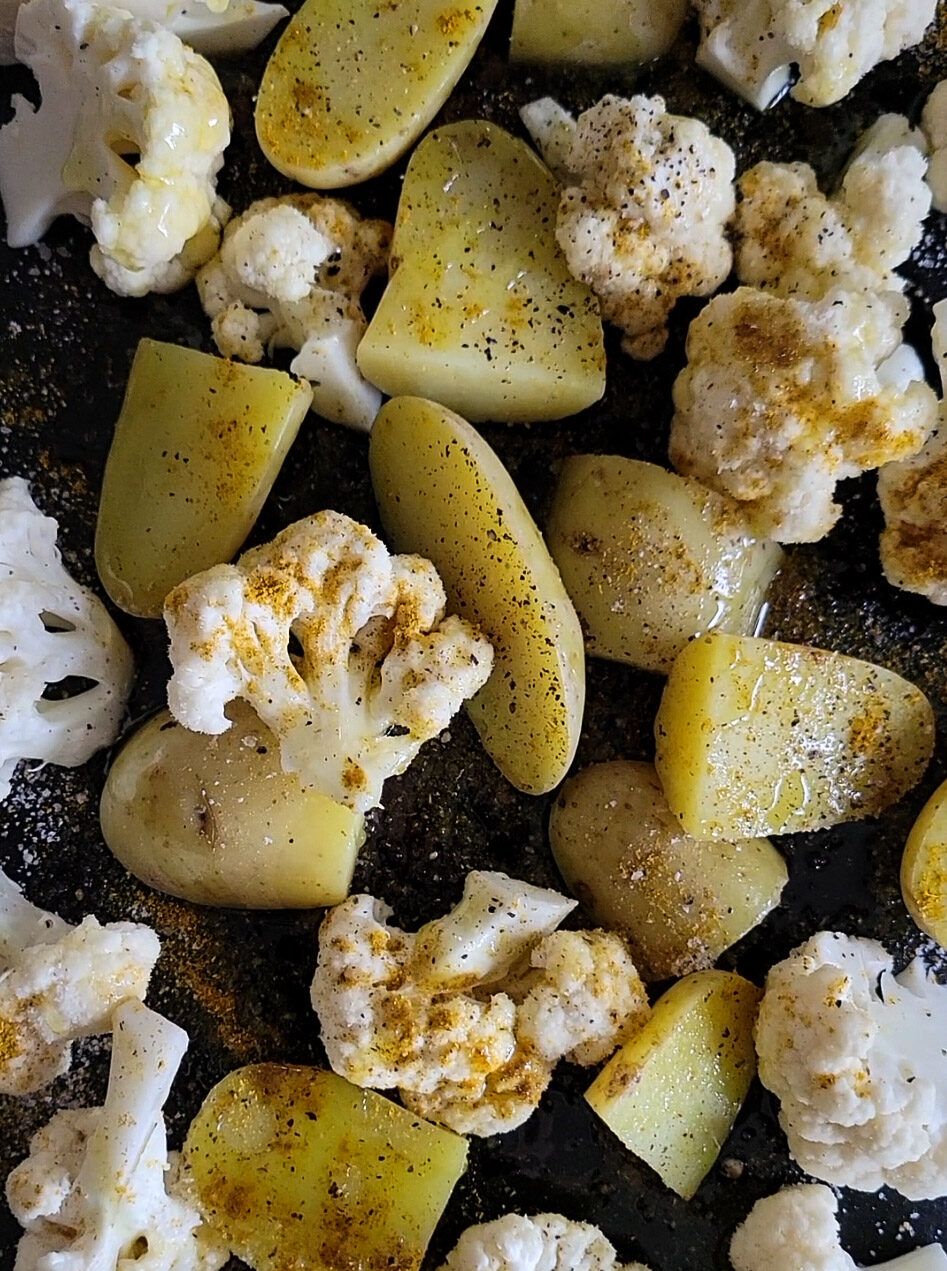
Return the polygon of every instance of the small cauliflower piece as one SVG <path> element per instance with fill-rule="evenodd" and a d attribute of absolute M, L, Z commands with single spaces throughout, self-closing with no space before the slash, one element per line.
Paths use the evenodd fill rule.
<path fill-rule="evenodd" d="M 0 801 L 10 793 L 13 772 L 21 758 L 77 767 L 117 736 L 133 677 L 132 654 L 101 601 L 69 576 L 56 546 L 57 522 L 41 513 L 31 499 L 27 482 L 15 476 L 0 481 Z M 90 681 L 92 685 L 59 700 L 46 696 L 48 688 L 72 677 Z"/>
<path fill-rule="evenodd" d="M 936 421 L 937 402 L 914 353 L 899 341 L 907 304 L 895 292 L 874 295 L 838 290 L 815 302 L 742 288 L 714 298 L 690 325 L 686 346 L 688 363 L 675 382 L 670 457 L 677 470 L 741 502 L 751 534 L 785 543 L 817 541 L 832 528 L 842 511 L 833 498 L 836 481 L 918 452 Z"/>
<path fill-rule="evenodd" d="M 93 269 L 115 293 L 131 296 L 179 289 L 215 250 L 226 208 L 216 199 L 215 181 L 230 134 L 228 104 L 212 66 L 165 27 L 120 9 L 83 0 L 30 0 L 18 10 L 15 55 L 36 73 L 43 101 L 37 111 L 22 97 L 14 97 L 15 118 L 0 131 L 0 190 L 7 217 L 7 242 L 16 248 L 37 242 L 58 215 L 71 214 L 91 225 L 96 241 L 89 255 Z"/>
<path fill-rule="evenodd" d="M 26 1230 L 18 1246 L 16 1265 L 22 1271 L 39 1271 L 54 1266 L 65 1271 L 118 1271 L 133 1264 L 137 1271 L 216 1271 L 230 1256 L 201 1225 L 200 1213 L 176 1174 L 176 1154 L 169 1157 L 162 1109 L 188 1042 L 185 1031 L 136 1001 L 127 1001 L 116 1010 L 108 1089 L 103 1107 L 61 1110 L 31 1140 L 29 1156 L 7 1176 L 6 1195 L 13 1215 Z"/>
<path fill-rule="evenodd" d="M 733 258 L 724 227 L 734 208 L 734 157 L 729 147 L 697 120 L 667 113 L 663 98 L 638 96 L 627 99 L 609 95 L 579 117 L 570 151 L 561 164 L 574 180 L 563 193 L 557 217 L 556 236 L 573 274 L 588 284 L 599 298 L 603 316 L 624 331 L 623 348 L 635 358 L 650 360 L 662 350 L 667 338 L 667 317 L 679 297 L 711 295 L 729 274 Z"/>
<path fill-rule="evenodd" d="M 196 279 L 203 307 L 212 320 L 212 333 L 222 355 L 255 364 L 275 348 L 286 347 L 297 351 L 289 370 L 313 384 L 313 409 L 331 421 L 368 431 L 381 404 L 382 394 L 360 375 L 354 356 L 367 324 L 359 300 L 369 278 L 385 271 L 391 228 L 385 221 L 362 219 L 347 203 L 312 193 L 258 200 L 227 226 L 218 255 L 203 267 Z"/>
<path fill-rule="evenodd" d="M 947 212 L 947 80 L 942 80 L 933 89 L 924 106 L 921 118 L 921 127 L 931 152 L 927 172 L 927 180 L 932 193 L 932 204 L 937 211 Z"/>
<path fill-rule="evenodd" d="M 769 971 L 758 1018 L 756 1040 L 761 1082 L 780 1099 L 780 1119 L 793 1157 L 806 1172 L 827 1182 L 868 1192 L 889 1185 L 911 1200 L 936 1199 L 947 1192 L 947 987 L 929 978 L 919 958 L 895 977 L 891 956 L 875 941 L 824 931 L 815 935 Z"/>
<path fill-rule="evenodd" d="M 649 1271 L 642 1263 L 620 1264 L 613 1246 L 597 1227 L 587 1223 L 573 1221 L 558 1214 L 544 1213 L 531 1217 L 510 1213 L 495 1220 L 466 1228 L 448 1257 L 440 1271 Z"/>
<path fill-rule="evenodd" d="M 532 100 L 520 108 L 520 118 L 540 156 L 558 180 L 564 185 L 573 184 L 577 176 L 569 171 L 568 162 L 576 136 L 577 122 L 574 116 L 564 108 L 551 96 Z"/>
<path fill-rule="evenodd" d="M 237 697 L 244 698 L 279 739 L 283 771 L 298 773 L 301 781 L 362 814 L 380 803 L 384 779 L 404 771 L 424 743 L 444 729 L 464 701 L 484 685 L 492 668 L 493 648 L 470 623 L 454 615 L 444 618 L 445 592 L 433 564 L 415 555 L 392 556 L 368 528 L 339 513 L 324 511 L 288 527 L 271 542 L 246 552 L 236 565 L 220 565 L 198 574 L 173 589 L 164 603 L 174 672 L 168 688 L 168 703 L 174 717 L 191 730 L 218 735 L 231 727 L 223 708 Z M 288 651 L 291 636 L 302 646 L 298 656 Z"/>
<path fill-rule="evenodd" d="M 330 1064 L 336 1072 L 358 1085 L 398 1089 L 403 1102 L 414 1112 L 465 1134 L 487 1135 L 512 1130 L 524 1122 L 537 1105 L 561 1057 L 586 1066 L 603 1060 L 649 1013 L 646 994 L 622 939 L 604 932 L 559 932 L 555 929 L 577 902 L 498 873 L 475 871 L 467 876 L 463 898 L 453 911 L 410 934 L 386 924 L 391 911 L 370 896 L 353 896 L 329 912 L 322 925 L 312 997 Z"/>

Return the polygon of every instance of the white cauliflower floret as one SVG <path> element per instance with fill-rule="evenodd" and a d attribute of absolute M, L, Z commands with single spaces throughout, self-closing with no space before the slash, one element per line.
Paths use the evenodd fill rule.
<path fill-rule="evenodd" d="M 598 1228 L 590 1224 L 570 1220 L 560 1215 L 547 1213 L 529 1217 L 511 1213 L 491 1222 L 472 1226 L 463 1232 L 454 1248 L 449 1254 L 441 1271 L 649 1271 L 640 1263 L 618 1264 L 615 1249 Z"/>
<path fill-rule="evenodd" d="M 203 1228 L 198 1210 L 175 1184 L 174 1170 L 168 1154 L 162 1110 L 188 1041 L 186 1032 L 134 1000 L 117 1008 L 108 1089 L 103 1107 L 60 1111 L 31 1141 L 30 1155 L 7 1177 L 6 1192 L 11 1211 L 25 1229 L 17 1250 L 16 1271 L 117 1271 L 133 1265 L 137 1271 L 216 1271 L 230 1256 Z"/>
<path fill-rule="evenodd" d="M 785 542 L 817 541 L 831 529 L 841 512 L 833 498 L 836 481 L 918 452 L 935 423 L 937 404 L 916 357 L 899 339 L 907 302 L 893 292 L 876 295 L 839 291 L 814 302 L 744 288 L 713 299 L 690 325 L 686 347 L 688 363 L 675 382 L 670 457 L 677 470 L 741 502 L 752 534 Z"/>
<path fill-rule="evenodd" d="M 77 767 L 116 738 L 132 681 L 133 665 L 130 651 L 101 601 L 74 581 L 64 568 L 56 545 L 57 523 L 37 510 L 24 479 L 12 477 L 0 482 L 0 801 L 9 794 L 13 772 L 21 758 Z M 90 686 L 65 697 L 47 696 L 49 688 L 69 680 L 71 676 L 92 682 Z"/>
<path fill-rule="evenodd" d="M 391 556 L 372 531 L 343 515 L 328 510 L 288 527 L 271 542 L 245 553 L 236 565 L 215 566 L 177 586 L 164 602 L 174 672 L 167 691 L 171 713 L 188 729 L 217 735 L 231 727 L 223 708 L 236 697 L 244 697 L 279 739 L 283 770 L 298 773 L 301 781 L 363 813 L 380 804 L 384 779 L 404 771 L 424 743 L 444 729 L 464 701 L 484 685 L 492 669 L 493 648 L 470 624 L 454 615 L 444 618 L 445 592 L 433 564 L 415 555 Z M 291 636 L 302 646 L 298 657 L 289 651 Z"/>
<path fill-rule="evenodd" d="M 947 212 L 947 80 L 942 80 L 935 87 L 929 96 L 922 111 L 921 126 L 930 150 L 927 180 L 931 190 L 933 206 L 940 212 Z"/>
<path fill-rule="evenodd" d="M 367 325 L 359 300 L 369 278 L 385 270 L 391 227 L 384 221 L 363 219 L 346 203 L 314 193 L 258 200 L 228 225 L 218 255 L 196 276 L 202 304 L 211 321 L 217 348 L 225 356 L 256 364 L 267 352 L 284 346 L 298 351 L 289 369 L 313 384 L 313 409 L 327 419 L 361 429 L 369 429 L 382 401 L 380 392 L 362 378 L 355 361 L 355 352 Z"/>
<path fill-rule="evenodd" d="M 8 241 L 15 248 L 36 242 L 59 214 L 71 214 L 90 224 L 97 241 L 89 256 L 94 269 L 112 290 L 131 297 L 179 288 L 215 249 L 223 210 L 216 200 L 215 181 L 230 134 L 228 104 L 212 67 L 168 29 L 119 9 L 82 0 L 29 0 L 18 12 L 15 41 L 16 55 L 36 73 L 43 101 L 37 112 L 23 97 L 15 97 L 16 117 L 0 131 L 0 191 L 6 212 Z"/>
<path fill-rule="evenodd" d="M 385 1089 L 397 1087 L 407 1108 L 463 1133 L 486 1135 L 515 1129 L 535 1110 L 560 1058 L 587 1065 L 604 1059 L 650 1013 L 643 987 L 622 939 L 603 932 L 558 932 L 554 930 L 577 902 L 498 873 L 475 871 L 467 876 L 462 901 L 449 913 L 411 934 L 385 924 L 391 911 L 369 896 L 354 896 L 331 910 L 322 924 L 312 998 L 332 1069 L 358 1085 Z"/>
<path fill-rule="evenodd" d="M 780 1100 L 780 1120 L 794 1158 L 810 1174 L 829 1183 L 872 1192 L 888 1185 L 914 1201 L 947 1194 L 947 988 L 927 977 L 919 958 L 895 978 L 891 958 L 878 942 L 821 931 L 770 970 L 760 1008 L 756 1036 L 760 1079 Z"/>
<path fill-rule="evenodd" d="M 598 294 L 603 316 L 625 332 L 624 347 L 635 358 L 650 359 L 659 353 L 667 340 L 667 316 L 680 296 L 704 296 L 713 292 L 729 274 L 733 256 L 723 228 L 734 209 L 734 157 L 729 147 L 697 120 L 667 113 L 662 98 L 607 96 L 578 118 L 573 144 L 564 164 L 576 182 L 563 192 L 557 218 L 556 236 L 572 271 Z"/>
<path fill-rule="evenodd" d="M 576 134 L 577 120 L 553 98 L 545 97 L 529 102 L 519 109 L 520 118 L 542 158 L 562 185 L 574 184 L 575 174 L 569 171 L 568 164 Z"/>
<path fill-rule="evenodd" d="M 792 65 L 798 66 L 800 76 L 791 91 L 794 98 L 811 106 L 827 106 L 843 98 L 870 69 L 920 42 L 936 11 L 936 0 L 695 0 L 703 32 L 696 62 L 760 110 L 765 110 L 783 95 L 792 81 Z"/>

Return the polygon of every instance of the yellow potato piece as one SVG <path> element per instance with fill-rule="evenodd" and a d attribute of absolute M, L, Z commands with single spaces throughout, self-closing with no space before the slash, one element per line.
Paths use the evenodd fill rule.
<path fill-rule="evenodd" d="M 364 840 L 363 818 L 322 794 L 301 787 L 296 775 L 282 772 L 277 741 L 248 705 L 237 699 L 226 710 L 234 726 L 219 736 L 191 733 L 162 710 L 128 739 L 109 771 L 99 813 L 104 840 L 121 863 L 146 884 L 196 903 L 247 908 L 303 908 L 339 904 L 348 894 L 358 848 Z"/>
<path fill-rule="evenodd" d="M 687 9 L 687 0 L 532 0 L 516 0 L 510 48 L 510 59 L 559 64 L 606 65 L 643 62 L 659 56 L 670 48 L 683 22 Z"/>
<path fill-rule="evenodd" d="M 804 646 L 713 632 L 694 641 L 676 658 L 655 720 L 656 765 L 669 805 L 687 832 L 701 838 L 737 838 L 802 831 L 876 815 L 918 783 L 930 759 L 934 742 L 934 716 L 929 702 L 919 689 L 890 670 L 861 660 Z"/>
<path fill-rule="evenodd" d="M 434 1228 L 466 1164 L 467 1140 L 418 1118 L 382 1096 L 353 1086 L 329 1071 L 268 1063 L 237 1069 L 211 1090 L 189 1129 L 183 1154 L 204 1218 L 241 1260 L 260 1271 L 417 1271 Z"/>
<path fill-rule="evenodd" d="M 253 526 L 311 403 L 312 388 L 281 371 L 242 364 L 177 346 L 144 338 L 138 345 L 104 473 L 95 539 L 95 562 L 106 592 L 121 609 L 140 617 L 161 617 L 165 595 L 193 573 L 232 559 Z"/>
<path fill-rule="evenodd" d="M 354 184 L 380 173 L 404 153 L 440 109 L 470 61 L 486 29 L 498 0 L 473 0 L 463 3 L 435 0 L 306 0 L 287 26 L 265 70 L 257 100 L 255 117 L 257 137 L 265 156 L 281 173 L 315 189 L 333 189 Z"/>
<path fill-rule="evenodd" d="M 569 769 L 579 739 L 585 696 L 584 651 L 578 618 L 540 534 L 504 466 L 476 430 L 449 410 L 419 398 L 401 397 L 388 402 L 377 417 L 370 439 L 371 476 L 383 524 L 397 551 L 418 553 L 433 561 L 445 585 L 450 609 L 480 626 L 495 648 L 495 666 L 486 686 L 466 705 L 485 747 L 507 779 L 520 790 L 538 795 L 558 785 Z"/>
<path fill-rule="evenodd" d="M 518 422 L 564 418 L 599 400 L 606 384 L 602 325 L 592 291 L 571 276 L 554 234 L 560 189 L 531 148 L 493 124 L 470 120 L 438 129 L 420 143 L 408 166 L 398 210 L 391 250 L 392 277 L 357 352 L 362 375 L 388 394 L 418 394 L 441 402 L 467 419 Z"/>
<path fill-rule="evenodd" d="M 747 980 L 728 972 L 711 970 L 694 973 L 677 982 L 656 1002 L 649 1020 L 615 1054 L 586 1093 L 587 1102 L 624 1144 L 656 1171 L 668 1187 L 689 1200 L 719 1155 L 756 1072 L 753 1032 L 761 991 Z"/>
<path fill-rule="evenodd" d="M 912 918 L 925 933 L 947 948 L 947 782 L 937 789 L 923 809 L 909 834 L 902 858 L 900 877 L 903 898 Z"/>

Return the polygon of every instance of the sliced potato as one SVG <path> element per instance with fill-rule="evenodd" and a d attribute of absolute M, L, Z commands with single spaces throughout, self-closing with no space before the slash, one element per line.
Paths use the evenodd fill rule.
<path fill-rule="evenodd" d="M 651 464 L 615 456 L 580 455 L 565 460 L 546 530 L 546 539 L 584 626 L 587 652 L 664 674 L 692 636 L 713 629 L 752 635 L 769 585 L 784 556 L 777 544 L 750 537 L 735 504 L 695 482 Z"/>
<path fill-rule="evenodd" d="M 564 783 L 551 813 L 549 829 L 552 852 L 570 892 L 578 897 L 597 924 L 620 931 L 629 941 L 636 967 L 647 980 L 660 980 L 711 967 L 722 953 L 758 923 L 777 903 L 788 876 L 784 859 L 766 839 L 755 838 L 736 842 L 698 840 L 683 832 L 669 808 L 652 764 L 615 760 L 589 766 Z"/>
<path fill-rule="evenodd" d="M 757 1070 L 752 1033 L 762 992 L 743 977 L 727 972 L 707 969 L 679 980 L 656 1002 L 649 1019 L 610 1060 L 585 1095 L 588 1103 L 625 1145 L 652 1167 L 669 1187 L 687 1200 L 694 1194 L 720 1152 Z"/>
<path fill-rule="evenodd" d="M 139 617 L 160 617 L 166 593 L 190 575 L 234 557 L 252 527 L 312 401 L 311 387 L 280 371 L 233 362 L 182 347 L 143 338 L 138 346 L 104 473 L 95 540 L 96 565 L 105 590 L 119 607 Z"/>
<path fill-rule="evenodd" d="M 486 29 L 497 0 L 472 0 L 462 5 L 443 0 L 412 0 L 408 3 L 370 0 L 306 0 L 287 26 L 265 69 L 256 103 L 256 134 L 265 156 L 279 171 L 306 186 L 330 190 L 363 181 L 385 169 L 406 151 L 439 110 L 469 62 Z"/>
<path fill-rule="evenodd" d="M 659 56 L 670 48 L 683 22 L 687 9 L 687 0 L 576 0 L 516 0 L 510 49 L 510 59 L 561 64 L 606 65 L 643 62 Z"/>
<path fill-rule="evenodd" d="M 893 672 L 865 661 L 809 647 L 714 632 L 697 639 L 685 648 L 672 667 L 656 719 L 656 765 L 669 805 L 687 832 L 701 838 L 737 838 L 808 830 L 876 815 L 919 781 L 932 755 L 934 736 L 933 711 L 923 692 Z"/>
<path fill-rule="evenodd" d="M 445 584 L 450 608 L 480 626 L 495 647 L 495 664 L 486 686 L 466 705 L 484 745 L 502 772 L 519 789 L 537 795 L 555 787 L 567 773 L 578 742 L 584 705 L 585 683 L 582 635 L 575 611 L 538 530 L 504 466 L 482 437 L 465 421 L 435 403 L 404 396 L 388 402 L 377 417 L 370 439 L 370 471 L 385 531 L 398 551 L 416 552 L 432 560 Z"/>
<path fill-rule="evenodd" d="M 119 861 L 145 884 L 196 903 L 251 908 L 305 908 L 337 904 L 347 896 L 358 850 L 365 837 L 362 818 L 324 795 L 301 787 L 296 775 L 282 772 L 277 740 L 247 704 L 237 699 L 226 710 L 234 725 L 219 737 L 189 732 L 163 710 L 131 736 L 113 763 L 103 791 L 100 814 L 103 837 Z"/>
<path fill-rule="evenodd" d="M 437 129 L 418 146 L 408 167 L 397 214 L 391 251 L 392 277 L 357 352 L 362 375 L 389 394 L 423 394 L 474 420 L 517 422 L 563 418 L 589 406 L 605 392 L 605 365 L 602 326 L 592 291 L 572 276 L 554 236 L 559 188 L 546 167 L 525 143 L 489 122 L 467 121 Z"/>
<path fill-rule="evenodd" d="M 909 835 L 902 858 L 900 877 L 903 898 L 912 917 L 919 927 L 934 940 L 947 948 L 947 781 L 934 792 L 921 812 Z"/>
<path fill-rule="evenodd" d="M 237 1256 L 257 1271 L 414 1271 L 419 1267 L 434 1228 L 466 1163 L 467 1143 L 462 1137 L 418 1118 L 382 1096 L 353 1086 L 330 1071 L 270 1063 L 238 1068 L 211 1090 L 188 1131 L 183 1156 L 205 1221 Z"/>

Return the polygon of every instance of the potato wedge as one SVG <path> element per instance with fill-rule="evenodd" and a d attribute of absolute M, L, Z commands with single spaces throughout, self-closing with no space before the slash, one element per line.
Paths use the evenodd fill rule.
<path fill-rule="evenodd" d="M 694 641 L 683 650 L 672 667 L 655 722 L 656 750 L 655 764 L 670 807 L 686 831 L 698 838 L 738 838 L 809 830 L 876 815 L 918 783 L 930 759 L 934 742 L 933 708 L 919 689 L 891 671 L 861 660 L 804 646 L 713 632 Z"/>
<path fill-rule="evenodd" d="M 627 1147 L 652 1167 L 672 1190 L 689 1200 L 719 1155 L 756 1072 L 753 1030 L 762 991 L 736 974 L 715 970 L 695 972 L 676 983 L 655 1004 L 650 1018 L 611 1059 L 585 1094 L 591 1107 Z"/>
<path fill-rule="evenodd" d="M 495 647 L 495 667 L 485 687 L 466 705 L 487 751 L 513 786 L 535 795 L 556 787 L 568 771 L 578 742 L 584 705 L 585 682 L 582 634 L 575 611 L 537 528 L 504 466 L 474 428 L 445 408 L 419 398 L 403 397 L 387 402 L 377 418 L 369 441 L 372 480 L 385 531 L 398 551 L 416 552 L 432 560 L 445 584 L 450 609 L 480 626 Z"/>
<path fill-rule="evenodd" d="M 777 904 L 788 876 L 785 861 L 767 839 L 755 838 L 735 842 L 698 840 L 684 833 L 668 807 L 653 765 L 639 762 L 615 761 L 589 766 L 565 782 L 551 812 L 549 830 L 552 852 L 570 892 L 578 898 L 597 924 L 620 931 L 629 942 L 636 967 L 646 980 L 662 980 L 711 967 L 720 955 L 758 923 Z"/>
<path fill-rule="evenodd" d="M 259 1271 L 417 1271 L 435 1226 L 466 1163 L 467 1140 L 418 1118 L 379 1094 L 353 1086 L 330 1071 L 269 1063 L 237 1069 L 211 1090 L 188 1131 L 182 1155 L 204 1218 L 239 1258 Z"/>
<path fill-rule="evenodd" d="M 900 879 L 903 898 L 912 917 L 921 930 L 947 948 L 947 781 L 936 790 L 922 810 L 908 837 L 901 862 Z"/>
<path fill-rule="evenodd" d="M 510 48 L 510 60 L 572 65 L 604 66 L 647 61 L 657 57 L 669 49 L 682 25 L 687 9 L 687 0 L 568 0 L 516 0 Z"/>

